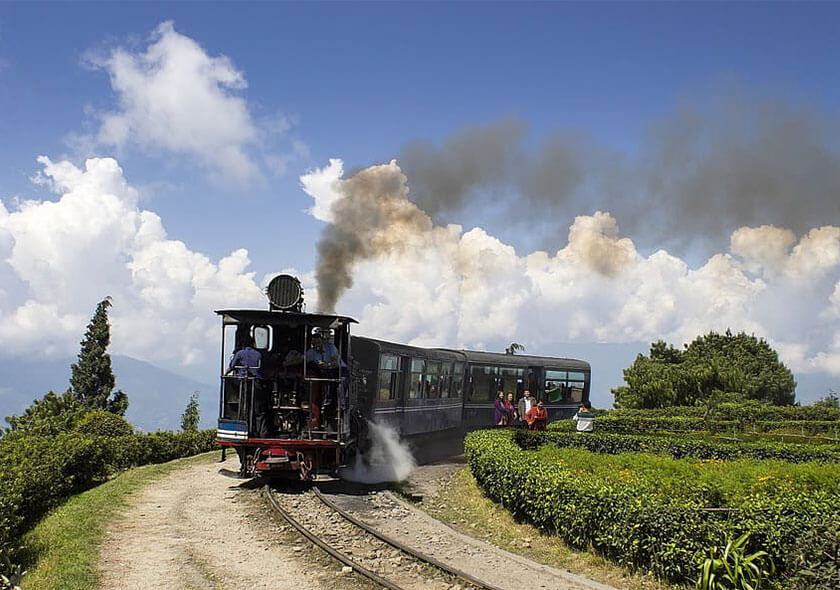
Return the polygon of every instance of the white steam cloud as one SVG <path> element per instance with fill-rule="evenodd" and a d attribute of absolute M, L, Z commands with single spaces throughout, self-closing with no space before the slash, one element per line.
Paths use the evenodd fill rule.
<path fill-rule="evenodd" d="M 415 460 L 406 444 L 400 440 L 396 431 L 388 425 L 369 422 L 368 426 L 372 445 L 370 450 L 366 456 L 357 455 L 355 464 L 351 467 L 343 468 L 339 474 L 341 478 L 351 481 L 370 484 L 385 482 L 399 482 L 407 478 L 416 466 Z"/>
<path fill-rule="evenodd" d="M 840 227 L 816 227 L 799 238 L 790 230 L 773 226 L 741 227 L 732 233 L 730 250 L 713 255 L 696 268 L 662 249 L 644 257 L 630 238 L 621 236 L 618 220 L 606 211 L 574 218 L 565 243 L 553 252 L 537 251 L 523 255 L 479 227 L 465 231 L 460 225 L 438 226 L 410 200 L 407 180 L 397 163 L 370 167 L 344 180 L 341 160 L 332 160 L 328 166 L 300 178 L 315 204 L 309 213 L 330 223 L 323 234 L 319 265 L 319 298 L 326 309 L 342 296 L 347 309 L 360 312 L 363 331 L 377 337 L 426 345 L 501 348 L 513 339 L 534 352 L 560 342 L 621 342 L 663 339 L 680 344 L 710 330 L 743 330 L 766 338 L 779 348 L 785 361 L 796 371 L 826 371 L 840 376 Z"/>

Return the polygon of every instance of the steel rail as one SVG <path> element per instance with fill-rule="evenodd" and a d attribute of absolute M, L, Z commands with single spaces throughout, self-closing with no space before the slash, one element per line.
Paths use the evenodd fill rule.
<path fill-rule="evenodd" d="M 436 567 L 479 588 L 486 590 L 503 590 L 498 587 L 475 577 L 468 573 L 453 567 L 435 558 L 410 547 L 378 530 L 351 515 L 339 507 L 331 500 L 326 497 L 318 488 L 314 487 L 314 493 L 323 503 L 351 523 L 395 548 Z"/>
<path fill-rule="evenodd" d="M 403 588 L 382 577 L 354 561 L 346 555 L 336 550 L 327 544 L 292 517 L 278 502 L 268 485 L 265 485 L 264 490 L 273 508 L 291 525 L 301 534 L 313 543 L 333 557 L 378 584 L 390 590 L 404 590 Z"/>

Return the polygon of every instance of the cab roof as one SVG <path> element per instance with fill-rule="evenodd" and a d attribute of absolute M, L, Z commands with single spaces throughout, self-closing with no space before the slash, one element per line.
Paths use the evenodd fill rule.
<path fill-rule="evenodd" d="M 305 326 L 335 329 L 348 326 L 353 323 L 358 323 L 355 319 L 345 316 L 273 310 L 237 309 L 214 310 L 217 315 L 221 316 L 224 325 L 246 324 L 257 325 L 263 324 L 270 325 Z"/>

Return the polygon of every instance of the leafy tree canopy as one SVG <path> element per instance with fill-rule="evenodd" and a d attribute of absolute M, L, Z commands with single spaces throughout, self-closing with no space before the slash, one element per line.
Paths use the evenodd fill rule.
<path fill-rule="evenodd" d="M 764 340 L 742 332 L 734 335 L 728 330 L 723 334 L 712 332 L 696 339 L 681 350 L 661 341 L 652 343 L 649 356 L 639 354 L 632 365 L 623 372 L 626 385 L 613 389 L 616 406 L 626 408 L 654 408 L 676 406 L 709 405 L 721 400 L 734 401 L 754 400 L 777 405 L 793 404 L 796 384 L 790 370 L 779 360 L 778 355 Z"/>
<path fill-rule="evenodd" d="M 111 305 L 111 298 L 107 297 L 98 304 L 93 317 L 87 327 L 78 357 L 78 361 L 72 365 L 70 382 L 72 391 L 78 400 L 91 409 L 101 409 L 123 416 L 128 406 L 128 396 L 120 390 L 112 394 L 115 383 L 110 356 L 107 352 L 107 348 L 110 343 L 110 328 L 108 318 L 108 309 Z"/>

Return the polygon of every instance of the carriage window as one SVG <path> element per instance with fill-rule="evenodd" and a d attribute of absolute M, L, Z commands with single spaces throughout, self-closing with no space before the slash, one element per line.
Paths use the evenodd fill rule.
<path fill-rule="evenodd" d="M 452 375 L 452 362 L 444 362 L 442 365 L 442 371 L 440 381 L 440 398 L 446 398 L 450 396 L 450 392 Z"/>
<path fill-rule="evenodd" d="M 497 387 L 496 383 L 497 367 L 493 366 L 483 366 L 479 365 L 471 367 L 471 401 L 492 401 L 497 394 Z"/>
<path fill-rule="evenodd" d="M 581 402 L 583 398 L 584 384 L 583 382 L 569 382 L 569 400 L 575 402 Z"/>
<path fill-rule="evenodd" d="M 582 402 L 585 383 L 585 374 L 581 372 L 569 372 L 557 370 L 546 370 L 545 388 L 546 396 L 550 402 Z"/>
<path fill-rule="evenodd" d="M 425 389 L 427 398 L 436 398 L 440 397 L 440 383 L 441 363 L 438 361 L 428 361 L 426 365 L 426 384 Z"/>
<path fill-rule="evenodd" d="M 416 399 L 424 397 L 423 385 L 424 385 L 423 375 L 425 367 L 425 361 L 421 359 L 412 359 L 410 368 L 411 368 L 409 379 L 409 399 Z"/>
<path fill-rule="evenodd" d="M 264 326 L 255 326 L 253 329 L 253 333 L 254 347 L 259 350 L 268 350 L 270 341 L 270 331 L 268 327 Z"/>
<path fill-rule="evenodd" d="M 545 372 L 545 385 L 544 389 L 547 400 L 555 403 L 567 401 L 569 396 L 568 386 L 566 381 L 567 375 L 566 371 L 553 370 L 547 369 Z"/>
<path fill-rule="evenodd" d="M 520 392 L 524 390 L 524 369 L 518 368 L 510 368 L 504 367 L 499 369 L 498 388 L 506 393 L 514 393 L 515 397 L 519 396 Z"/>
<path fill-rule="evenodd" d="M 379 383 L 378 400 L 384 400 L 395 399 L 399 397 L 398 387 L 399 379 L 399 358 L 395 355 L 387 355 L 383 354 L 380 358 Z"/>
<path fill-rule="evenodd" d="M 463 387 L 464 367 L 463 363 L 454 363 L 453 368 L 452 384 L 450 391 L 450 397 L 457 398 L 461 398 L 463 394 Z"/>

